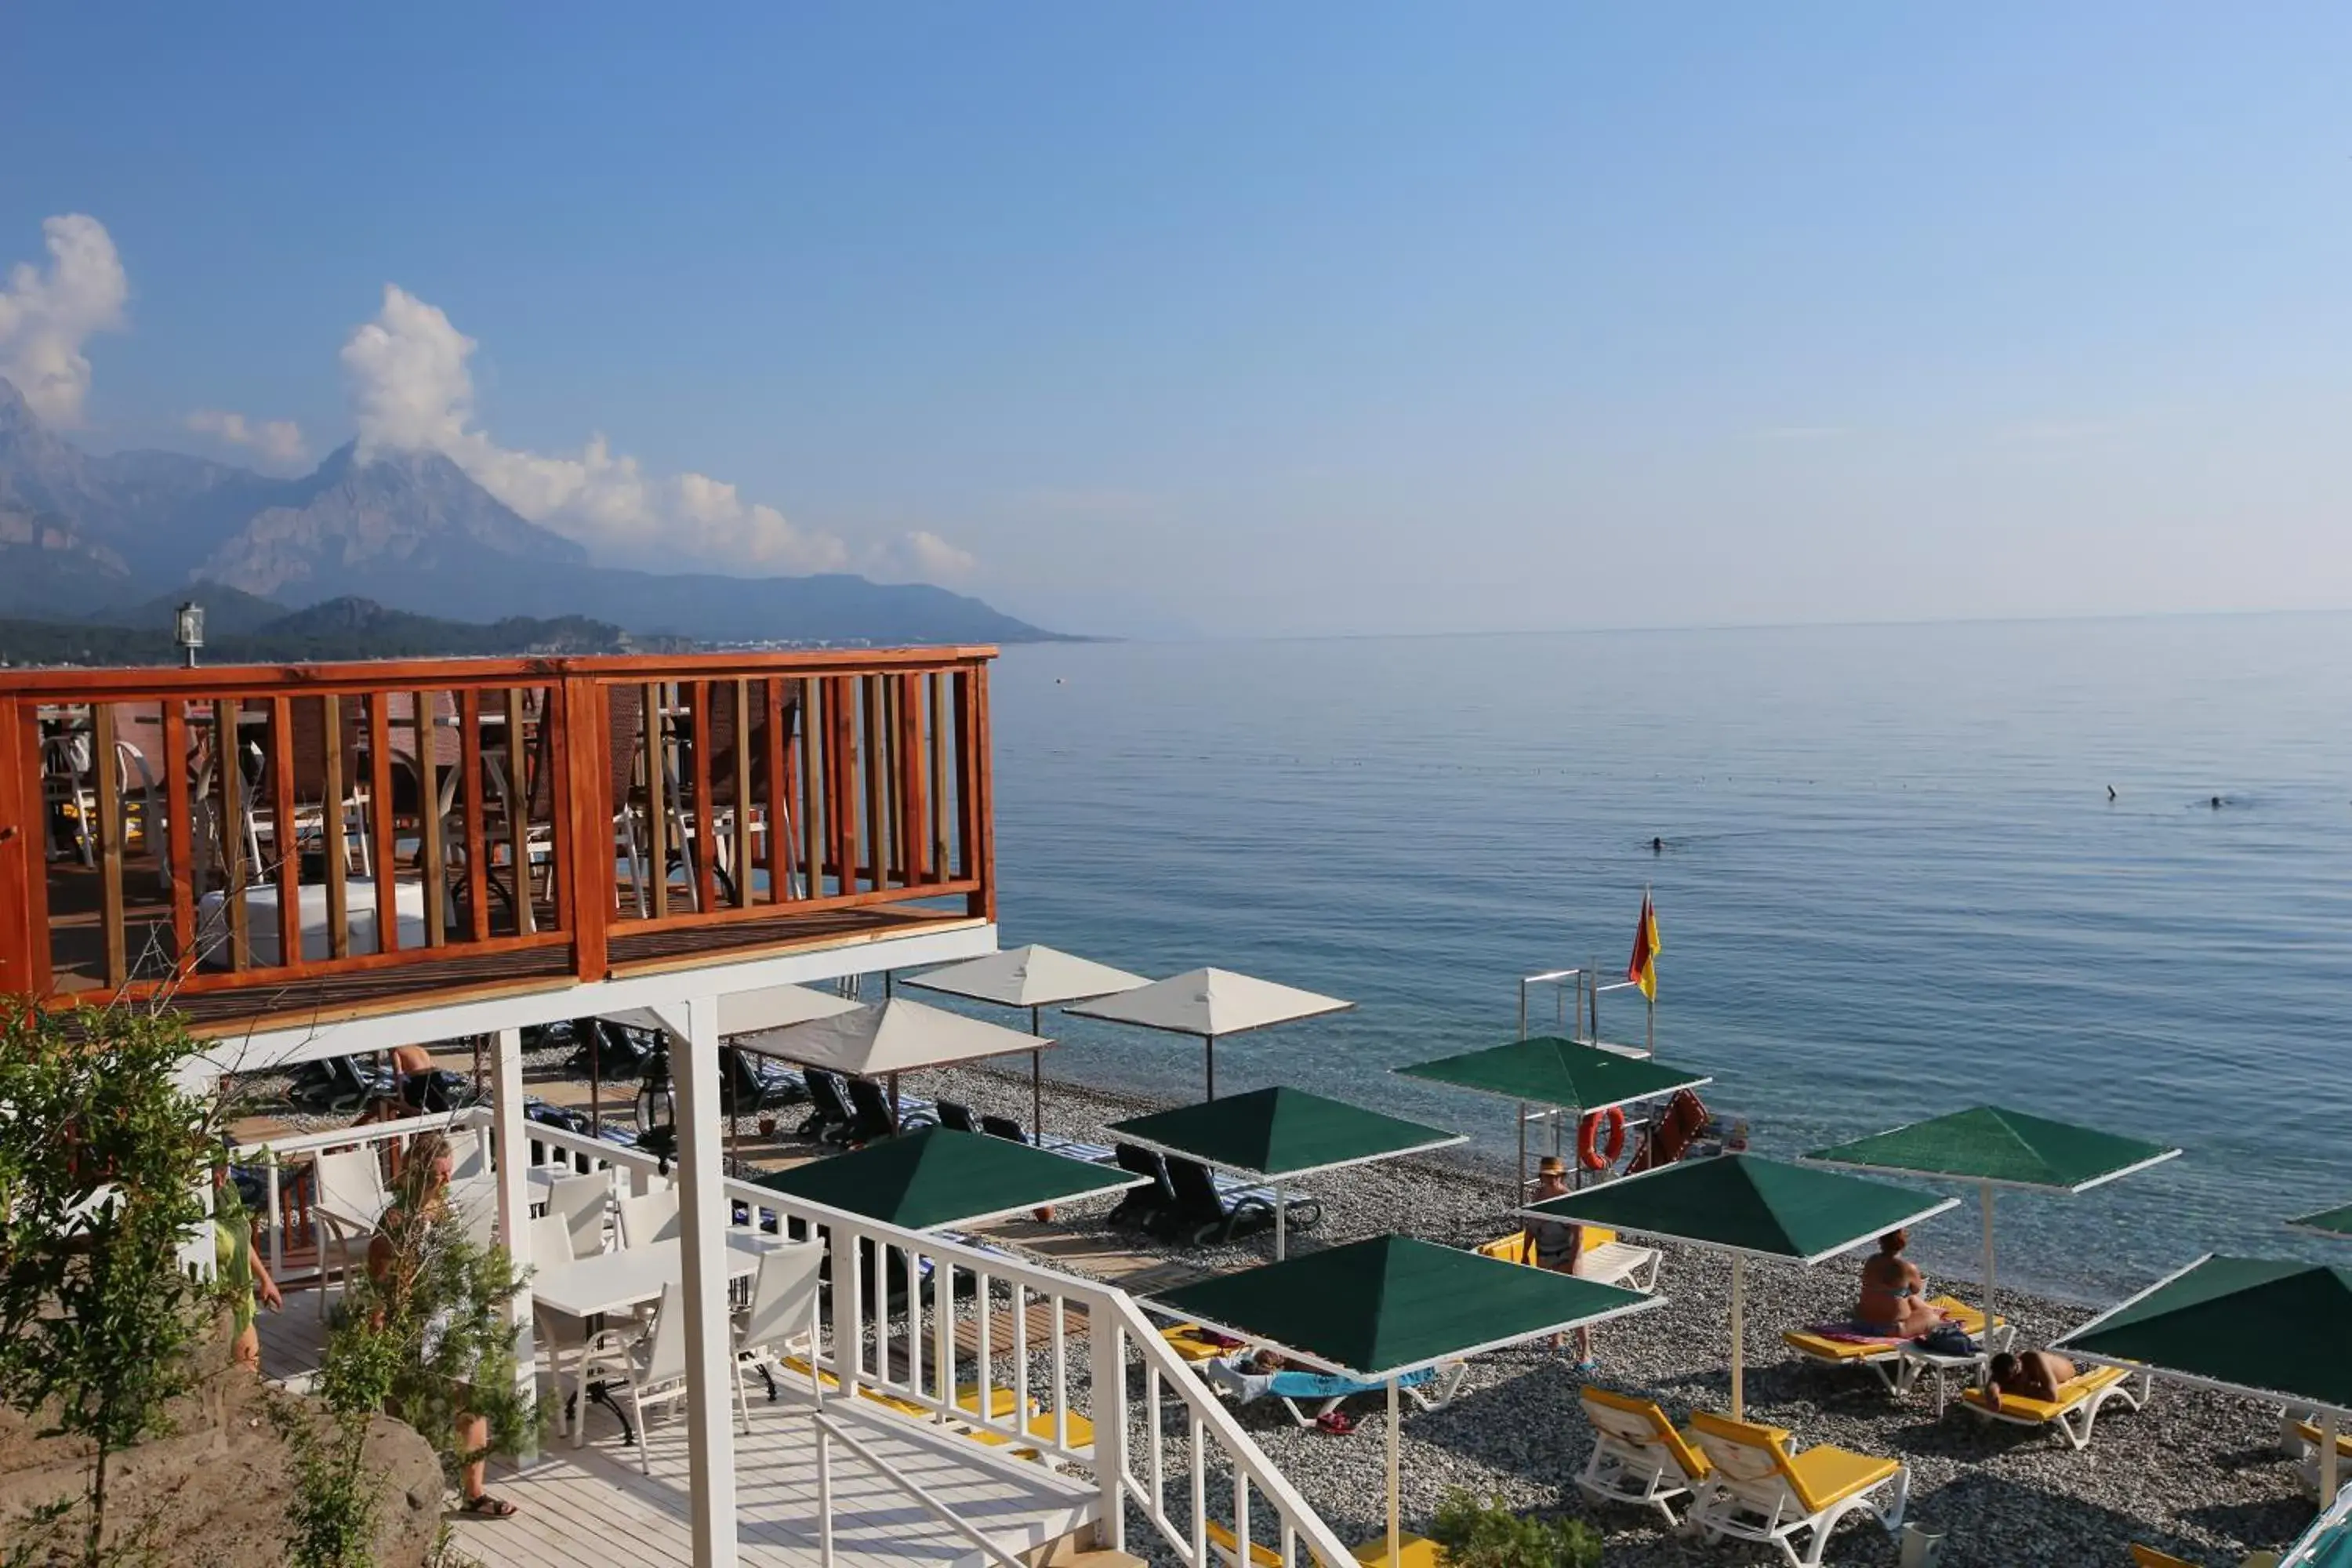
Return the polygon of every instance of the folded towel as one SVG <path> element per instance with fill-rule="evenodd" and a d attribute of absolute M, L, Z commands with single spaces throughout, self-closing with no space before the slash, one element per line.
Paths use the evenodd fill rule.
<path fill-rule="evenodd" d="M 1882 1335 L 1861 1331 L 1849 1321 L 1810 1324 L 1803 1331 L 1822 1339 L 1843 1343 L 1883 1345 L 1894 1348 L 1910 1342 L 1905 1337 Z"/>

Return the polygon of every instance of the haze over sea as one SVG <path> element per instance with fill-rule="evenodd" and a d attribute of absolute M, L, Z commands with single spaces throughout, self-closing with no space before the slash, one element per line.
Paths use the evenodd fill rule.
<path fill-rule="evenodd" d="M 1221 1090 L 1285 1081 L 1457 1128 L 1506 1159 L 1513 1144 L 1507 1105 L 1392 1077 L 1387 1068 L 1513 1037 L 1519 975 L 1591 961 L 1622 973 L 1643 884 L 1654 884 L 1662 929 L 1659 1055 L 1712 1072 L 1711 1108 L 1750 1120 L 1759 1150 L 1785 1155 L 1987 1100 L 2183 1145 L 2185 1158 L 2074 1199 L 2004 1194 L 2000 1206 L 2002 1279 L 2091 1300 L 2123 1294 L 2205 1251 L 2331 1256 L 2278 1221 L 2352 1198 L 2343 1014 L 2352 985 L 2352 762 L 2343 672 L 2352 666 L 2352 616 L 2279 616 L 1342 640 L 1055 646 L 1008 648 L 992 681 L 1004 940 L 1045 942 L 1157 976 L 1213 963 L 1354 999 L 1355 1012 L 1234 1039 L 1218 1050 Z M 1059 1019 L 1061 1076 L 1164 1095 L 1198 1097 L 1199 1043 Z M 1973 1204 L 1922 1230 L 1927 1265 L 1974 1268 Z M 1602 999 L 1604 1035 L 1639 1039 L 1639 1005 L 1629 992 Z"/>

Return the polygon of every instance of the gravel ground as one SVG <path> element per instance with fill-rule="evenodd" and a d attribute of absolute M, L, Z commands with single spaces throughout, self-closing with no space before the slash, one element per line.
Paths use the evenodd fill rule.
<path fill-rule="evenodd" d="M 1746 1391 L 1751 1417 L 1791 1429 L 1800 1441 L 1903 1458 L 1913 1472 L 1907 1521 L 1947 1536 L 1943 1568 L 2019 1568 L 2127 1563 L 2127 1542 L 2147 1542 L 2195 1560 L 2236 1562 L 2249 1550 L 2283 1548 L 2313 1517 L 2278 1447 L 2277 1409 L 2162 1384 L 2140 1413 L 2109 1405 L 2086 1451 L 2074 1452 L 2054 1436 L 1982 1423 L 1956 1407 L 1938 1421 L 1927 1387 L 1898 1399 L 1866 1372 L 1816 1369 L 1783 1350 L 1777 1327 L 1841 1318 L 1853 1305 L 1853 1264 L 1843 1259 L 1816 1268 L 1750 1268 Z M 1455 1487 L 1501 1498 L 1517 1509 L 1583 1519 L 1605 1533 L 1608 1568 L 1775 1561 L 1760 1550 L 1706 1545 L 1671 1534 L 1647 1511 L 1592 1505 L 1573 1484 L 1591 1448 L 1571 1356 L 1537 1344 L 1478 1357 L 1466 1392 L 1438 1411 L 1407 1410 L 1402 1418 L 1402 1523 L 1423 1530 L 1442 1498 Z M 1597 1331 L 1601 1384 L 1655 1397 L 1673 1417 L 1728 1405 L 1727 1265 L 1718 1255 L 1667 1247 L 1658 1282 L 1666 1305 Z M 1440 1157 L 1366 1166 L 1310 1180 L 1305 1190 L 1324 1204 L 1321 1225 L 1290 1236 L 1294 1250 L 1400 1229 L 1444 1244 L 1473 1245 L 1506 1232 L 1507 1169 L 1456 1151 Z M 1296 1426 L 1279 1405 L 1263 1401 L 1239 1412 L 1257 1443 L 1345 1541 L 1370 1540 L 1384 1529 L 1385 1413 L 1377 1396 L 1352 1403 L 1360 1426 L 1343 1437 Z M 1270 1259 L 1265 1235 L 1223 1247 L 1180 1247 L 1102 1226 L 1107 1202 L 1065 1209 L 1056 1228 L 1099 1232 L 1125 1251 L 1160 1255 L 1215 1272 Z M 969 1068 L 926 1072 L 908 1089 L 1028 1121 L 1030 1095 L 1026 1063 L 1014 1069 Z M 1156 1105 L 1048 1079 L 1045 1115 L 1051 1132 L 1104 1142 L 1103 1125 Z M 2005 1293 L 2000 1306 L 2035 1344 L 2089 1315 L 2084 1305 Z M 1882 1531 L 1857 1523 L 1839 1531 L 1824 1560 L 1829 1564 L 1895 1564 L 1898 1550 Z M 1151 1528 L 1131 1518 L 1129 1546 L 1173 1565 Z M 1933 1284 L 1969 1297 L 1974 1281 L 1956 1276 Z M 1171 1468 L 1181 1457 L 1181 1435 L 1171 1423 Z M 801 1112 L 788 1108 L 779 1117 L 788 1134 Z M 1074 1407 L 1090 1408 L 1086 1389 L 1076 1388 Z"/>

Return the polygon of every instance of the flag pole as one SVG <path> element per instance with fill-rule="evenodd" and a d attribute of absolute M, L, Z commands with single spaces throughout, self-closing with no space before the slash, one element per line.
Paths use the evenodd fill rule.
<path fill-rule="evenodd" d="M 1645 994 L 1645 1055 L 1650 1058 L 1654 1058 L 1654 1032 L 1655 1012 L 1654 984 Z M 1645 883 L 1643 910 L 1643 931 L 1646 938 L 1654 922 L 1652 890 L 1649 884 Z M 1654 949 L 1648 960 L 1654 970 Z"/>

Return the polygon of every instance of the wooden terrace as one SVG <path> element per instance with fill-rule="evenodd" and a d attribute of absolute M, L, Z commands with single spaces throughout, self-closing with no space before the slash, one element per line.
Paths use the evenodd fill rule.
<path fill-rule="evenodd" d="M 0 686 L 0 992 L 68 1003 L 167 994 L 206 1032 L 224 1036 L 279 1021 L 347 1018 L 874 942 L 993 920 L 987 679 L 989 647 L 685 657 L 435 660 L 310 666 L 15 671 Z"/>

